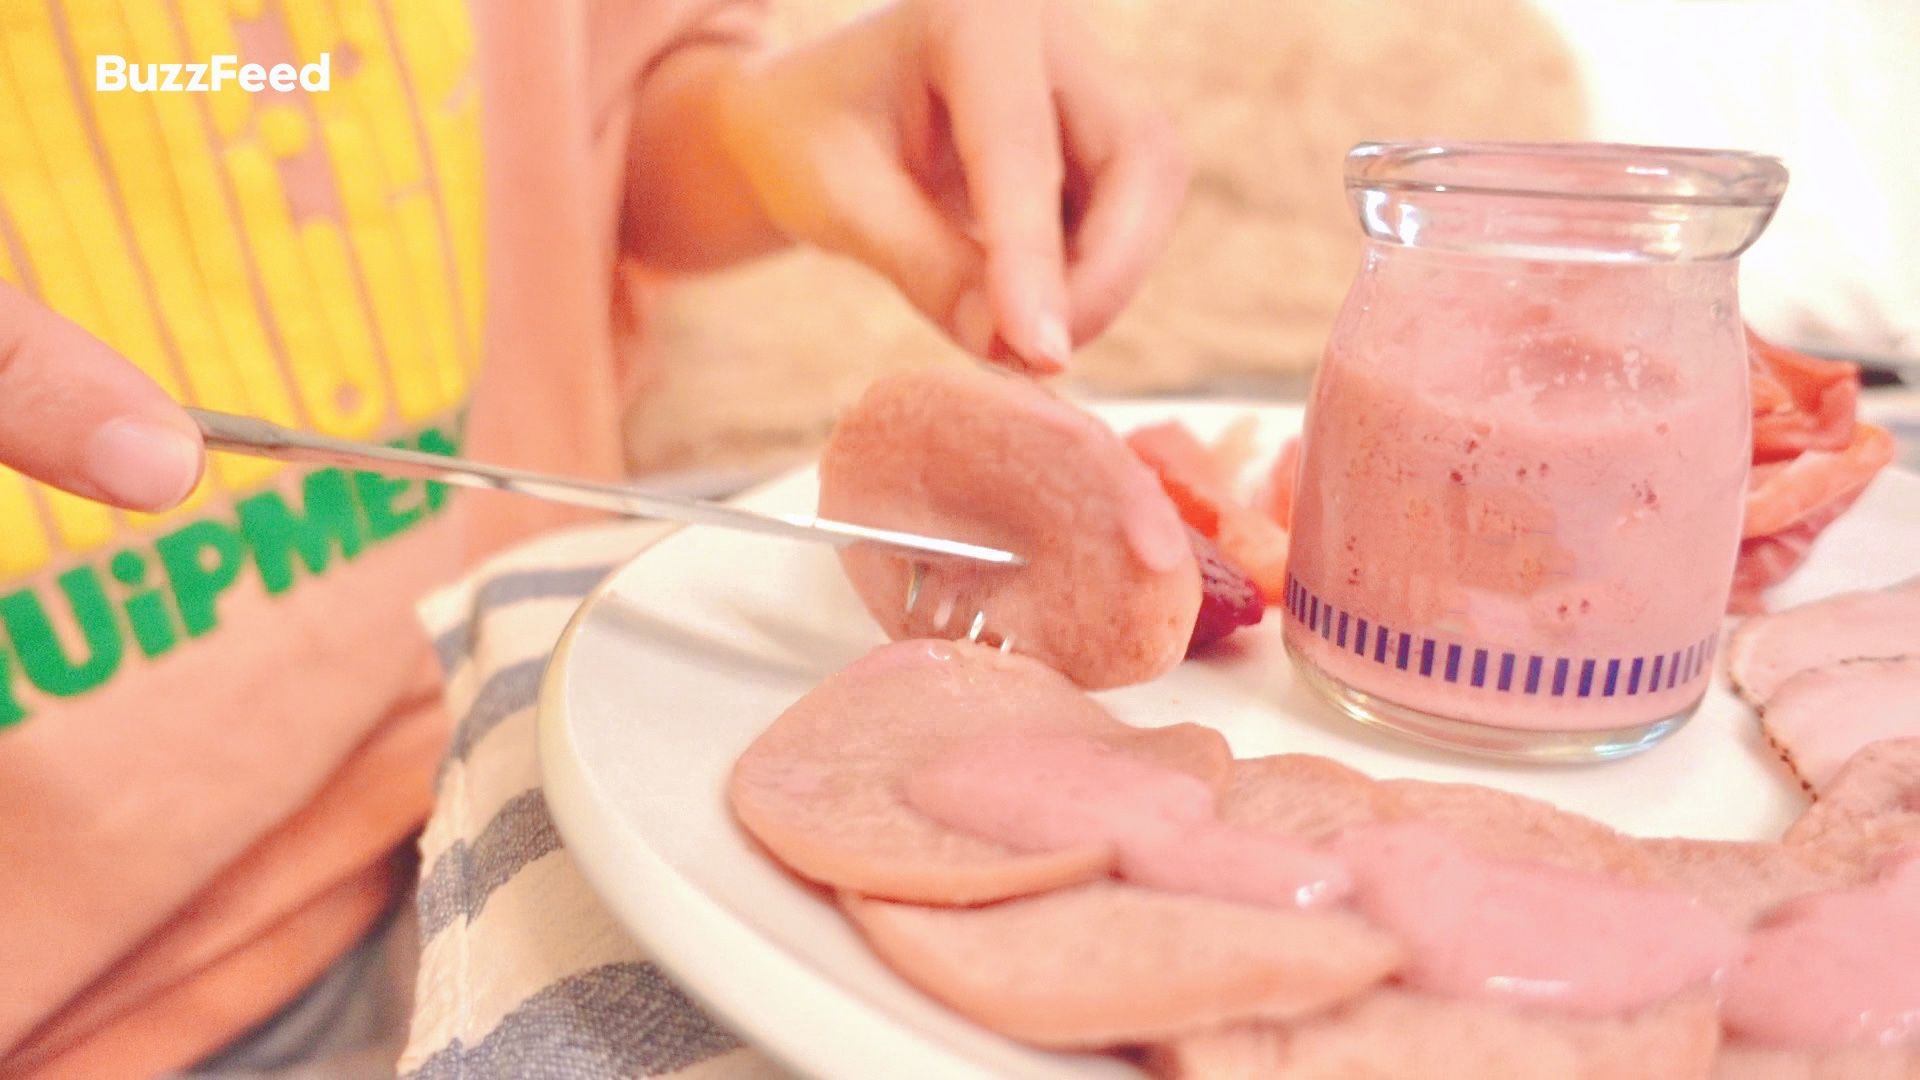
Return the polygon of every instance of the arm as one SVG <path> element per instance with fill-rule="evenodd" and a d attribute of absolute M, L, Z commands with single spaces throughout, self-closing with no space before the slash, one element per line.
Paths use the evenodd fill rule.
<path fill-rule="evenodd" d="M 757 194 L 743 169 L 732 159 L 723 128 L 723 96 L 740 77 L 753 45 L 737 40 L 701 40 L 682 45 L 659 60 L 644 79 L 638 94 L 628 153 L 626 204 L 622 222 L 622 247 L 649 266 L 670 271 L 711 270 L 774 250 L 789 242 L 762 209 Z"/>
<path fill-rule="evenodd" d="M 795 240 L 859 259 L 892 281 L 908 301 L 971 352 L 1045 373 L 1061 370 L 1073 345 L 1098 335 L 1136 290 L 1167 235 L 1184 192 L 1187 173 L 1172 130 L 1157 114 L 1134 102 L 1068 0 L 901 0 L 820 39 L 764 57 L 737 42 L 699 43 L 670 53 L 651 71 L 639 90 L 623 238 L 642 259 L 671 269 L 715 266 Z"/>

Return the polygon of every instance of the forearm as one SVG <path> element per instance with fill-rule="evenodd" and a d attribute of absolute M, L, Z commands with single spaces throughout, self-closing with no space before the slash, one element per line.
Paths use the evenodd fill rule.
<path fill-rule="evenodd" d="M 750 56 L 749 45 L 728 42 L 687 44 L 665 57 L 651 70 L 638 92 L 630 142 L 622 236 L 625 251 L 650 266 L 665 270 L 711 269 L 777 249 L 787 241 L 767 216 L 744 170 L 730 152 L 726 135 L 725 98 Z"/>

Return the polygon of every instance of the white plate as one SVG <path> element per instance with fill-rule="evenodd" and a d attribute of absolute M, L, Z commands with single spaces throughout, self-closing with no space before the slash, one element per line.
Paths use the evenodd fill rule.
<path fill-rule="evenodd" d="M 881 641 L 826 550 L 713 529 L 673 533 L 612 576 L 585 604 L 556 649 L 541 697 L 541 749 L 548 801 L 571 855 L 617 916 L 674 976 L 724 1021 L 800 1072 L 827 1077 L 1123 1077 L 1134 1071 L 1114 1059 L 1038 1054 L 971 1026 L 920 995 L 878 963 L 820 894 L 792 880 L 753 847 L 726 812 L 722 787 L 735 757 L 792 700 Z M 1505 767 L 1424 750 L 1342 721 L 1292 678 L 1280 644 L 1280 613 L 1272 610 L 1230 659 L 1187 663 L 1154 684 L 1101 695 L 1117 716 L 1143 726 L 1193 719 L 1219 728 L 1240 757 L 1295 751 L 1326 754 L 1374 775 L 1478 782 L 1544 798 L 1637 834 L 1763 839 L 1776 835 L 1801 810 L 1801 798 L 1760 741 L 1752 716 L 1722 685 L 1714 688 L 1694 721 L 1657 749 L 1628 761 L 1595 767 Z M 1778 595 L 1785 602 L 1890 583 L 1920 570 L 1920 476 L 1888 471 L 1820 542 L 1812 559 Z M 1246 411 L 1225 405 L 1163 405 L 1101 409 L 1117 428 L 1175 415 L 1206 434 Z M 783 478 L 741 500 L 764 510 L 810 510 L 816 483 L 810 470 Z M 1297 409 L 1264 411 L 1263 437 L 1272 446 L 1298 427 Z"/>

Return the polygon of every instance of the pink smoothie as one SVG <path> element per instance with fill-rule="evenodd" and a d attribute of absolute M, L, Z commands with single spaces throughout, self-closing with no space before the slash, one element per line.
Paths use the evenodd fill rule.
<path fill-rule="evenodd" d="M 1010 735 L 966 740 L 905 778 L 903 792 L 909 805 L 941 824 L 1024 851 L 1041 852 L 1088 844 L 1116 844 L 1120 839 L 1158 833 L 1214 819 L 1215 793 L 1199 779 L 1073 735 Z"/>
<path fill-rule="evenodd" d="M 1355 875 L 1357 906 L 1377 924 L 1395 934 L 1408 949 L 1411 960 L 1400 976 L 1409 986 L 1442 994 L 1541 1005 L 1589 1017 L 1628 1014 L 1712 979 L 1739 957 L 1742 937 L 1734 926 L 1684 893 L 1628 884 L 1554 868 L 1489 859 L 1467 851 L 1435 826 L 1415 823 L 1359 827 L 1344 834 L 1334 844 Z"/>
<path fill-rule="evenodd" d="M 1418 308 L 1359 337 L 1337 331 L 1314 388 L 1295 507 L 1286 639 L 1296 654 L 1345 685 L 1431 715 L 1498 726 L 1559 731 L 1623 728 L 1683 713 L 1704 691 L 1738 544 L 1748 433 L 1743 366 L 1681 363 L 1690 342 L 1601 347 L 1574 333 L 1514 330 L 1511 340 L 1453 325 L 1470 314 Z"/>
<path fill-rule="evenodd" d="M 1493 860 L 1469 852 L 1435 826 L 1420 824 L 1365 825 L 1346 831 L 1326 852 L 1279 834 L 1214 820 L 1211 795 L 1199 782 L 1072 735 L 974 739 L 957 746 L 906 779 L 907 801 L 942 825 L 1021 850 L 1037 852 L 1097 842 L 1113 844 L 1120 878 L 1150 887 L 1278 908 L 1308 907 L 1353 896 L 1361 912 L 1404 944 L 1411 960 L 1402 975 L 1411 987 L 1450 995 L 1510 1000 L 1591 1016 L 1627 1014 L 1712 978 L 1738 957 L 1741 939 L 1736 928 L 1686 895 L 1557 869 Z"/>
<path fill-rule="evenodd" d="M 1910 853 L 1868 887 L 1807 895 L 1774 911 L 1750 934 L 1688 892 L 1479 854 L 1432 823 L 1417 821 L 1355 824 L 1317 848 L 1287 835 L 1221 821 L 1211 789 L 1194 778 L 1085 737 L 994 735 L 959 742 L 903 779 L 907 802 L 941 825 L 1029 853 L 1107 844 L 1116 876 L 1140 886 L 1284 910 L 1347 902 L 1405 950 L 1398 977 L 1407 988 L 1448 997 L 1503 1002 L 1589 1018 L 1631 1016 L 1694 988 L 1717 985 L 1727 1029 L 1751 1042 L 1777 1046 L 1897 1045 L 1920 1034 L 1920 852 Z"/>
<path fill-rule="evenodd" d="M 908 803 L 940 824 L 1026 852 L 1046 852 L 1079 845 L 1108 844 L 1115 850 L 1117 876 L 1135 884 L 1273 907 L 1308 907 L 1342 898 L 1351 889 L 1348 873 L 1338 860 L 1278 834 L 1240 828 L 1217 820 L 1213 792 L 1193 777 L 1074 736 L 1015 736 L 969 740 L 906 778 L 904 792 Z"/>
<path fill-rule="evenodd" d="M 1726 986 L 1722 1010 L 1728 1030 L 1753 1042 L 1782 1046 L 1836 1046 L 1852 1043 L 1895 1045 L 1920 1035 L 1920 854 L 1914 854 L 1866 887 L 1807 896 L 1774 913 L 1752 934 L 1745 960 L 1733 970 Z"/>
<path fill-rule="evenodd" d="M 1308 908 L 1344 899 L 1352 892 L 1352 875 L 1338 858 L 1315 850 L 1294 839 L 1272 832 L 1207 820 L 1174 830 L 1136 834 L 1119 845 L 1118 876 L 1135 884 L 1276 908 Z"/>

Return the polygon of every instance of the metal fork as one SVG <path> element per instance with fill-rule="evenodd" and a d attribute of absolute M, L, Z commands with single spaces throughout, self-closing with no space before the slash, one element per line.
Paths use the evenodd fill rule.
<path fill-rule="evenodd" d="M 915 559 L 910 565 L 905 601 L 905 612 L 911 615 L 918 605 L 926 584 L 926 563 Z M 954 597 L 946 596 L 941 599 L 933 614 L 932 630 L 939 633 L 949 629 L 955 609 Z M 978 643 L 986 627 L 987 615 L 984 609 L 977 609 L 968 623 L 964 638 L 970 642 Z M 1013 635 L 1001 636 L 998 649 L 1003 655 L 1012 652 Z"/>

